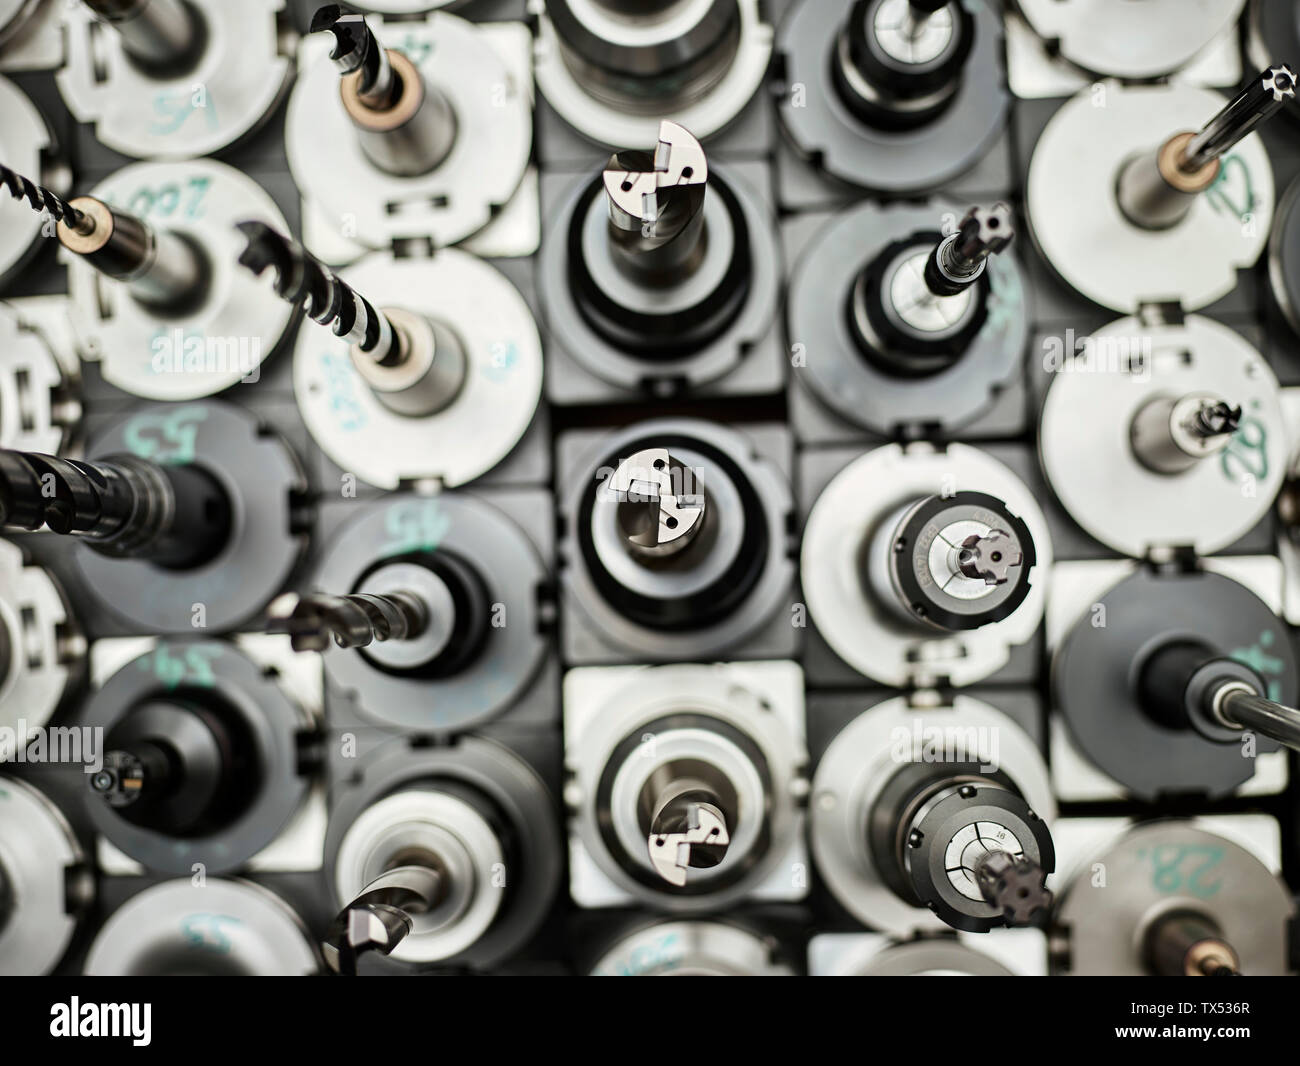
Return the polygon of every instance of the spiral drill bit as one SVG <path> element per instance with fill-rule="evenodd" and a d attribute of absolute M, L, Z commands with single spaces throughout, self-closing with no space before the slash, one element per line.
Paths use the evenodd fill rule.
<path fill-rule="evenodd" d="M 179 568 L 196 565 L 214 556 L 226 540 L 230 521 L 230 502 L 212 477 L 195 466 L 163 465 L 127 455 L 91 463 L 5 449 L 0 451 L 0 525 L 35 531 L 45 525 L 56 534 L 80 536 L 103 554 L 121 557 L 144 557 L 160 565 Z"/>
<path fill-rule="evenodd" d="M 237 261 L 259 277 L 269 266 L 275 273 L 275 292 L 289 303 L 304 307 L 306 314 L 316 322 L 330 327 L 334 334 L 347 340 L 380 365 L 390 365 L 401 360 L 401 343 L 389 319 L 296 242 L 261 222 L 247 221 L 236 226 L 248 243 Z"/>
<path fill-rule="evenodd" d="M 61 221 L 80 234 L 89 235 L 94 231 L 94 221 L 90 216 L 74 207 L 69 202 L 45 187 L 38 185 L 0 163 L 0 181 L 16 200 L 27 200 L 34 210 L 47 212 L 56 222 Z"/>
<path fill-rule="evenodd" d="M 419 635 L 427 623 L 427 610 L 423 601 L 412 593 L 397 591 L 380 595 L 360 593 L 339 596 L 321 593 L 301 595 L 289 594 L 271 606 L 270 631 L 289 634 L 294 651 L 322 651 L 329 646 L 330 637 L 339 648 L 361 648 L 376 642 L 411 639 Z"/>
<path fill-rule="evenodd" d="M 359 957 L 369 951 L 388 956 L 413 929 L 414 918 L 435 910 L 448 894 L 450 887 L 448 879 L 441 871 L 430 866 L 411 864 L 396 867 L 382 874 L 371 883 L 336 916 L 322 945 L 324 958 L 332 971 L 345 976 L 356 976 Z"/>
<path fill-rule="evenodd" d="M 310 32 L 331 32 L 336 40 L 329 57 L 343 76 L 360 71 L 357 95 L 365 105 L 380 111 L 391 106 L 396 96 L 396 82 L 387 52 L 379 43 L 361 14 L 344 14 L 338 4 L 320 7 L 314 14 L 310 24 Z"/>
<path fill-rule="evenodd" d="M 331 32 L 335 41 L 330 57 L 340 75 L 339 87 L 341 103 L 356 133 L 362 151 L 376 168 L 391 174 L 406 177 L 427 174 L 439 166 L 451 151 L 457 136 L 458 118 L 449 96 L 427 81 L 418 67 L 403 51 L 382 46 L 361 14 L 343 14 L 336 4 L 317 9 L 309 27 L 312 32 Z"/>
<path fill-rule="evenodd" d="M 160 307 L 178 308 L 191 305 L 206 289 L 207 271 L 204 261 L 189 241 L 167 230 L 155 230 L 140 219 L 88 195 L 66 201 L 7 168 L 0 165 L 0 179 L 16 199 L 25 199 L 34 209 L 48 212 L 58 222 L 56 233 L 61 245 L 107 276 L 126 283 L 140 302 Z"/>

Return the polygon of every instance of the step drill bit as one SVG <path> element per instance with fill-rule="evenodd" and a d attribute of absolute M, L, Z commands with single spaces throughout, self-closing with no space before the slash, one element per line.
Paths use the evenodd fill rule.
<path fill-rule="evenodd" d="M 412 930 L 414 917 L 435 910 L 447 895 L 449 886 L 446 875 L 433 865 L 411 864 L 393 868 L 371 881 L 359 895 L 344 907 L 332 924 L 323 944 L 323 954 L 331 970 L 339 975 L 356 976 L 358 959 L 368 951 L 388 956 Z"/>
<path fill-rule="evenodd" d="M 33 209 L 49 213 L 57 222 L 56 235 L 61 245 L 76 254 L 106 276 L 124 282 L 137 300 L 148 306 L 177 310 L 196 304 L 206 291 L 208 271 L 199 250 L 187 239 L 164 229 L 155 229 L 138 218 L 90 196 L 80 196 L 67 201 L 0 164 L 0 181 L 15 200 L 26 200 Z"/>
<path fill-rule="evenodd" d="M 269 609 L 269 632 L 289 634 L 293 651 L 324 651 L 332 643 L 341 648 L 361 648 L 376 642 L 410 640 L 423 632 L 427 623 L 427 608 L 423 599 L 412 592 L 396 591 L 383 594 L 358 593 L 339 596 L 313 592 L 301 595 L 290 593 L 274 602 Z"/>
<path fill-rule="evenodd" d="M 341 75 L 340 90 L 343 106 L 359 138 L 362 150 L 375 166 L 391 174 L 408 177 L 427 173 L 439 166 L 453 148 L 457 133 L 457 116 L 445 95 L 429 85 L 409 58 L 399 50 L 382 48 L 362 14 L 344 14 L 338 5 L 324 5 L 314 13 L 309 32 L 331 32 L 336 40 L 330 58 Z"/>
<path fill-rule="evenodd" d="M 684 128 L 668 120 L 660 123 L 658 142 L 653 152 L 623 151 L 612 155 L 602 174 L 609 215 L 608 234 L 615 253 L 613 261 L 635 281 L 649 285 L 671 285 L 690 273 L 701 259 L 705 234 L 703 205 L 708 178 L 707 160 L 700 142 Z"/>
<path fill-rule="evenodd" d="M 413 417 L 431 415 L 447 406 L 459 392 L 466 374 L 466 355 L 453 332 L 423 315 L 399 308 L 378 309 L 296 242 L 259 221 L 247 221 L 236 226 L 247 242 L 238 262 L 259 277 L 270 267 L 274 273 L 274 291 L 285 301 L 304 308 L 306 315 L 350 343 L 352 364 L 378 400 L 397 413 Z"/>
<path fill-rule="evenodd" d="M 104 555 L 144 559 L 164 567 L 186 570 L 213 558 L 227 542 L 231 519 L 230 501 L 215 479 L 195 465 L 165 465 L 124 454 L 92 462 L 0 449 L 0 526 L 33 531 L 45 527 L 58 534 L 78 536 Z"/>
<path fill-rule="evenodd" d="M 1290 66 L 1279 64 L 1264 69 L 1247 84 L 1246 88 L 1199 131 L 1176 133 L 1153 152 L 1144 152 L 1126 163 L 1120 173 L 1117 186 L 1118 204 L 1131 223 L 1144 229 L 1159 230 L 1171 228 L 1187 216 L 1196 195 L 1210 188 L 1220 176 L 1223 155 L 1295 97 L 1295 74 Z"/>
<path fill-rule="evenodd" d="M 202 49 L 206 35 L 191 8 L 182 0 L 83 0 L 100 21 L 113 29 L 119 35 L 124 52 L 146 72 L 160 76 L 174 74 L 192 65 Z"/>

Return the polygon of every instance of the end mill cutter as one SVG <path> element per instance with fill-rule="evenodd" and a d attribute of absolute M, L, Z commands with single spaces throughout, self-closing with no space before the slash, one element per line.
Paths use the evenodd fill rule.
<path fill-rule="evenodd" d="M 637 557 L 664 557 L 678 554 L 693 542 L 705 525 L 707 498 L 695 472 L 674 459 L 666 448 L 646 448 L 622 460 L 602 488 L 602 494 L 617 501 L 617 522 L 630 552 Z"/>
<path fill-rule="evenodd" d="M 703 206 L 708 179 L 708 164 L 701 144 L 689 131 L 671 121 L 662 121 L 654 153 L 626 151 L 613 154 L 601 175 L 608 203 L 610 240 L 615 252 L 615 263 L 635 280 L 648 284 L 670 284 L 689 274 L 700 258 L 701 242 L 706 239 Z"/>
<path fill-rule="evenodd" d="M 1176 474 L 1190 469 L 1203 459 L 1216 455 L 1226 449 L 1241 422 L 1243 408 L 1231 405 L 1218 396 L 1203 394 L 1190 394 L 1182 396 L 1162 396 L 1154 398 L 1137 411 L 1130 428 L 1130 438 L 1134 454 L 1142 464 L 1157 473 Z"/>
<path fill-rule="evenodd" d="M 154 227 L 122 210 L 116 209 L 93 197 L 81 196 L 67 201 L 0 164 L 0 181 L 15 199 L 25 199 L 35 210 L 48 212 L 56 221 L 58 242 L 107 276 L 126 283 L 138 301 L 149 306 L 179 310 L 199 302 L 206 290 L 208 269 L 199 250 L 188 240 L 168 230 Z"/>
<path fill-rule="evenodd" d="M 1005 202 L 971 208 L 952 231 L 935 242 L 933 233 L 916 233 L 892 243 L 858 273 L 849 302 L 851 328 L 864 356 L 892 374 L 910 377 L 936 373 L 953 365 L 968 349 L 985 320 L 987 282 L 984 289 L 975 288 L 986 275 L 988 258 L 1007 250 L 1016 236 L 1013 212 Z"/>
<path fill-rule="evenodd" d="M 688 868 L 710 868 L 723 862 L 730 843 L 726 802 L 719 793 L 730 791 L 726 786 L 717 789 L 707 778 L 718 776 L 717 771 L 702 764 L 675 774 L 670 766 L 646 784 L 656 793 L 651 803 L 648 851 L 653 869 L 667 882 L 679 887 L 686 886 Z M 697 777 L 692 770 L 701 771 Z"/>
<path fill-rule="evenodd" d="M 1175 226 L 1185 218 L 1196 195 L 1208 189 L 1220 177 L 1222 156 L 1295 97 L 1296 76 L 1288 65 L 1278 64 L 1263 70 L 1250 81 L 1244 90 L 1197 132 L 1180 132 L 1167 139 L 1156 151 L 1140 154 L 1126 163 L 1117 178 L 1116 193 L 1121 211 L 1130 222 L 1144 229 L 1161 230 Z"/>

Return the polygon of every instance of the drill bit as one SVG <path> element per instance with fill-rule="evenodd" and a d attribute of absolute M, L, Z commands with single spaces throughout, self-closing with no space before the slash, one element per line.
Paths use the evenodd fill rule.
<path fill-rule="evenodd" d="M 191 243 L 168 230 L 155 230 L 137 217 L 111 207 L 95 197 L 81 196 L 70 202 L 1 165 L 0 180 L 15 199 L 25 199 L 34 209 L 47 211 L 58 223 L 57 236 L 61 245 L 107 276 L 126 283 L 142 303 L 162 307 L 189 307 L 206 288 L 207 272 L 205 264 Z"/>
<path fill-rule="evenodd" d="M 698 140 L 680 125 L 664 120 L 660 125 L 658 142 L 653 152 L 627 151 L 611 156 L 602 174 L 609 218 L 609 234 L 620 263 L 643 280 L 652 281 L 675 278 L 697 257 L 703 226 L 703 206 L 708 177 L 707 159 Z"/>
<path fill-rule="evenodd" d="M 336 916 L 323 944 L 323 955 L 333 972 L 344 975 L 355 975 L 359 955 L 371 951 L 388 956 L 414 928 L 414 917 L 433 911 L 446 896 L 449 886 L 446 878 L 439 870 L 423 865 L 406 865 L 393 868 L 374 880 Z"/>
<path fill-rule="evenodd" d="M 1002 913 L 1008 926 L 1043 926 L 1050 917 L 1053 893 L 1045 888 L 1046 875 L 1040 865 L 1022 856 L 1014 856 L 1005 851 L 991 849 L 978 863 L 975 870 L 975 881 L 988 904 Z"/>
<path fill-rule="evenodd" d="M 47 212 L 55 221 L 61 221 L 80 234 L 89 236 L 94 230 L 94 222 L 90 216 L 74 207 L 70 203 L 47 188 L 36 184 L 0 163 L 0 182 L 7 188 L 14 199 L 27 200 L 34 210 Z"/>
<path fill-rule="evenodd" d="M 1281 108 L 1286 101 L 1295 99 L 1295 75 L 1287 65 L 1280 64 L 1265 69 L 1254 78 L 1240 94 L 1206 124 L 1204 128 L 1183 145 L 1178 161 L 1179 168 L 1187 173 L 1194 173 L 1222 156 Z"/>
<path fill-rule="evenodd" d="M 601 488 L 601 498 L 616 503 L 618 525 L 631 551 L 639 555 L 667 556 L 683 550 L 693 541 L 703 527 L 706 507 L 706 497 L 694 471 L 674 459 L 666 448 L 646 448 L 621 461 Z"/>
<path fill-rule="evenodd" d="M 1217 438 L 1225 435 L 1230 436 L 1236 432 L 1240 425 L 1243 412 L 1241 405 L 1233 406 L 1223 401 L 1204 401 L 1185 424 L 1189 432 L 1203 438 Z"/>
<path fill-rule="evenodd" d="M 971 287 L 984 273 L 988 257 L 1001 252 L 1010 245 L 1015 236 L 1014 218 L 1010 206 L 1000 201 L 989 207 L 973 207 L 958 225 L 957 230 L 940 241 L 927 261 L 924 273 L 925 283 L 934 296 L 954 296 Z"/>
<path fill-rule="evenodd" d="M 398 591 L 380 595 L 360 593 L 339 596 L 313 592 L 302 596 L 290 593 L 273 603 L 270 609 L 270 632 L 289 634 L 294 651 L 321 651 L 329 646 L 330 637 L 339 648 L 358 648 L 382 641 L 412 639 L 423 631 L 427 622 L 427 610 L 423 601 L 412 593 Z"/>
<path fill-rule="evenodd" d="M 401 359 L 398 337 L 387 317 L 311 255 L 297 242 L 281 234 L 262 222 L 248 221 L 236 226 L 248 243 L 237 261 L 259 277 L 269 266 L 275 273 L 275 291 L 283 300 L 305 308 L 306 314 L 319 324 L 330 326 L 335 334 L 345 339 L 380 365 L 391 365 Z"/>
<path fill-rule="evenodd" d="M 726 855 L 730 842 L 725 816 L 717 806 L 698 795 L 687 794 L 677 798 L 655 817 L 648 839 L 649 858 L 656 871 L 665 881 L 678 887 L 686 886 L 687 868 L 708 868 L 718 865 Z"/>
<path fill-rule="evenodd" d="M 212 477 L 192 466 L 157 464 L 128 454 L 93 463 L 4 449 L 0 451 L 0 525 L 35 530 L 47 525 L 54 533 L 79 536 L 105 554 L 121 557 L 145 557 L 161 565 L 185 567 L 212 557 L 225 542 L 230 522 L 230 502 Z"/>
<path fill-rule="evenodd" d="M 397 95 L 397 86 L 387 52 L 379 43 L 362 15 L 353 13 L 344 15 L 338 5 L 326 5 L 316 11 L 311 21 L 310 32 L 331 32 L 336 40 L 329 57 L 343 76 L 359 71 L 358 97 L 367 106 L 376 110 L 385 110 L 392 105 Z"/>

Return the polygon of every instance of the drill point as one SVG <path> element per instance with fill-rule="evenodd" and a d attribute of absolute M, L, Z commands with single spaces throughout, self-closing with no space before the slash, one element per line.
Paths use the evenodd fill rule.
<path fill-rule="evenodd" d="M 630 549 L 637 554 L 664 556 L 675 554 L 689 546 L 704 526 L 707 499 L 695 471 L 674 460 L 666 448 L 646 448 L 621 461 L 603 487 L 603 495 L 617 502 L 617 519 L 619 527 Z"/>

